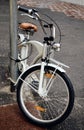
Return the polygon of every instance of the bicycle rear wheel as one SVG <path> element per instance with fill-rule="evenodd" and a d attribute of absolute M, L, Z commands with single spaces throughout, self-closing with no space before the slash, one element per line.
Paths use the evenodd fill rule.
<path fill-rule="evenodd" d="M 49 86 L 50 85 L 51 85 L 48 93 L 46 96 L 42 97 L 38 94 L 38 86 L 40 81 L 39 80 L 40 74 L 40 70 L 41 66 L 39 65 L 34 67 L 33 67 L 26 71 L 21 77 L 18 84 L 17 89 L 17 99 L 19 107 L 22 112 L 27 119 L 31 122 L 37 125 L 39 125 L 45 127 L 45 126 L 47 127 L 52 125 L 57 124 L 61 122 L 67 118 L 71 111 L 73 107 L 74 101 L 74 92 L 72 84 L 66 74 L 61 72 L 60 71 L 55 69 L 55 68 L 49 66 L 45 66 L 45 69 L 44 78 L 47 79 L 43 81 L 46 81 L 46 86 L 48 82 Z M 53 73 L 54 73 L 53 78 L 52 75 Z M 54 71 L 56 70 L 56 72 Z M 52 79 L 51 78 L 52 76 Z M 51 80 L 51 83 L 50 81 Z M 44 83 L 43 84 L 44 86 Z M 50 84 L 49 83 L 50 82 Z"/>

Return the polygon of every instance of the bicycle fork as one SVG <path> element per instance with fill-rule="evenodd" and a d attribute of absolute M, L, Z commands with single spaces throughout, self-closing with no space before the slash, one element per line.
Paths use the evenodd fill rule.
<path fill-rule="evenodd" d="M 44 77 L 45 70 L 46 60 L 47 49 L 47 45 L 48 44 L 44 43 L 43 48 L 43 55 L 41 65 L 40 77 L 39 84 L 38 92 L 41 97 L 43 97 L 47 96 L 46 93 L 47 95 L 46 90 L 46 79 Z"/>
<path fill-rule="evenodd" d="M 56 75 L 57 68 L 54 68 L 56 69 L 52 72 L 54 73 L 49 73 L 49 74 L 45 72 L 45 64 L 46 66 L 45 62 L 42 62 L 41 66 L 40 77 L 39 83 L 38 94 L 42 97 L 47 97 L 49 91 L 55 79 Z M 47 77 L 49 80 L 47 82 Z M 47 76 L 47 74 L 48 74 L 48 75 Z M 48 77 L 48 76 L 49 76 L 50 77 Z"/>
<path fill-rule="evenodd" d="M 44 78 L 44 72 L 45 62 L 42 62 L 41 65 L 40 78 L 39 82 L 39 86 L 38 91 L 39 95 L 43 97 L 44 93 L 45 93 L 43 89 L 43 84 L 44 80 L 43 82 Z"/>

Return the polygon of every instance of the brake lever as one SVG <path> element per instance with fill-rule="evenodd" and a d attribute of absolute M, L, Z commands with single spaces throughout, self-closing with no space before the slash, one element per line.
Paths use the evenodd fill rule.
<path fill-rule="evenodd" d="M 23 16 L 27 16 L 33 19 L 38 20 L 38 18 L 26 13 L 22 13 L 21 15 Z"/>

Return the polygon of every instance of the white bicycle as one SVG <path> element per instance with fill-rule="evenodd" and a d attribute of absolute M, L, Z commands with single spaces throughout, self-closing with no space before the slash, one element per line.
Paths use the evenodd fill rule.
<path fill-rule="evenodd" d="M 18 9 L 26 13 L 25 15 L 27 15 L 34 19 L 38 20 L 39 21 L 44 32 L 45 32 L 46 28 L 50 30 L 50 36 L 48 36 L 44 37 L 44 42 L 42 43 L 32 40 L 27 41 L 26 43 L 32 45 L 36 47 L 38 52 L 39 52 L 38 56 L 34 59 L 32 65 L 25 66 L 27 65 L 26 60 L 20 61 L 22 62 L 24 61 L 22 69 L 23 69 L 21 74 L 18 79 L 15 85 L 17 88 L 17 100 L 19 107 L 23 114 L 28 120 L 29 121 L 37 125 L 39 125 L 43 127 L 49 127 L 49 126 L 57 124 L 65 120 L 69 115 L 73 107 L 74 101 L 74 93 L 73 86 L 70 80 L 66 74 L 65 72 L 67 72 L 62 68 L 65 67 L 69 68 L 68 66 L 53 59 L 52 56 L 55 50 L 59 51 L 60 49 L 60 43 L 56 43 L 54 42 L 55 36 L 55 28 L 52 23 L 47 23 L 49 22 L 42 19 L 41 19 L 38 13 L 35 9 L 29 9 L 19 6 L 18 5 Z M 27 23 L 22 23 L 19 27 L 25 30 L 29 33 L 33 31 L 37 31 L 37 29 L 35 25 L 30 25 Z M 23 46 L 22 54 L 29 54 L 25 52 L 25 46 L 27 50 L 28 51 L 26 44 L 25 44 L 24 35 L 20 35 L 21 40 L 24 41 L 23 43 L 18 46 Z M 37 62 L 40 57 L 41 59 L 41 63 L 35 63 Z M 20 58 L 19 56 L 19 60 L 21 60 L 21 56 Z M 24 59 L 24 55 L 22 58 L 23 59 Z"/>

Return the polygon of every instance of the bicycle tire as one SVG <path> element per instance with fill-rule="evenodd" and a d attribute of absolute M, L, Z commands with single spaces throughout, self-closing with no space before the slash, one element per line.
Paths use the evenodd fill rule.
<path fill-rule="evenodd" d="M 59 70 L 56 70 L 56 72 L 54 76 L 54 78 L 56 77 L 54 84 L 55 85 L 57 86 L 53 87 L 53 83 L 50 92 L 48 94 L 47 98 L 43 98 L 38 95 L 34 90 L 38 90 L 38 83 L 40 82 L 34 79 L 33 80 L 34 81 L 35 81 L 33 85 L 32 84 L 33 89 L 31 89 L 28 85 L 29 84 L 32 82 L 32 74 L 35 74 L 38 78 L 39 80 L 39 74 L 41 66 L 39 65 L 36 66 L 29 69 L 23 74 L 19 80 L 17 87 L 17 100 L 19 107 L 23 114 L 26 118 L 27 120 L 36 125 L 38 125 L 44 127 L 48 127 L 54 125 L 55 125 L 64 121 L 69 115 L 73 107 L 74 103 L 74 91 L 73 86 L 70 80 L 64 72 L 60 72 Z M 45 66 L 45 70 L 46 70 L 50 73 L 54 71 L 56 69 L 50 66 Z M 45 78 L 49 81 L 49 75 Z M 66 106 L 64 107 L 66 108 L 62 108 L 62 107 Z M 62 112 L 61 107 L 63 110 Z M 67 90 L 67 91 L 64 90 L 68 89 Z M 68 101 L 67 99 L 68 96 Z M 54 117 L 57 116 L 59 117 Z M 27 86 L 26 84 L 27 83 Z M 64 87 L 66 88 L 63 88 Z M 57 90 L 54 90 L 55 89 Z M 68 104 L 65 104 L 66 103 Z"/>

